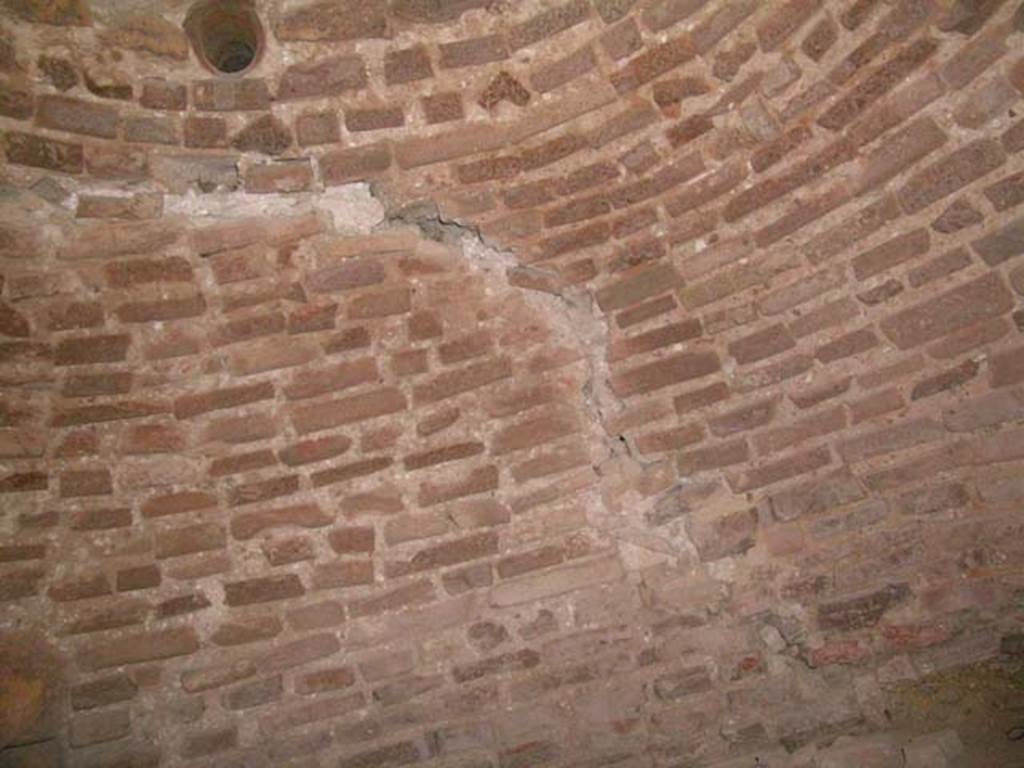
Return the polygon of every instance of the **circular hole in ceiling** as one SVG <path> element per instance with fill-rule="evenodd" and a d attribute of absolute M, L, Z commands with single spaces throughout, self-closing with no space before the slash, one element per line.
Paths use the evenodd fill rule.
<path fill-rule="evenodd" d="M 264 38 L 262 26 L 252 4 L 244 0 L 203 0 L 190 8 L 185 23 L 185 30 L 199 59 L 209 69 L 217 73 L 227 75 L 239 75 L 249 70 L 257 63 L 262 52 Z"/>

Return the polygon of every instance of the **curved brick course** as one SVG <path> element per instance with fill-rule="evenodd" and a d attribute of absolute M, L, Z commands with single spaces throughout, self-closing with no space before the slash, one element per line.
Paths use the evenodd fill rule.
<path fill-rule="evenodd" d="M 1024 463 L 1024 120 L 1024 10 L 1017 2 L 664 0 L 256 2 L 268 39 L 261 61 L 242 78 L 216 78 L 199 64 L 180 27 L 186 8 L 124 18 L 104 0 L 21 0 L 0 5 L 0 385 L 0 626 L 43 629 L 61 652 L 69 694 L 48 741 L 0 753 L 46 765 L 641 766 L 825 765 L 832 738 L 887 728 L 880 706 L 889 685 L 1016 648 Z"/>

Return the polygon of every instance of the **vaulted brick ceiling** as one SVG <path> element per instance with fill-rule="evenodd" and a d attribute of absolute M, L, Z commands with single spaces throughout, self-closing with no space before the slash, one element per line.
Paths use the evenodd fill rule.
<path fill-rule="evenodd" d="M 250 70 L 230 77 L 204 69 L 182 28 L 190 4 L 89 0 L 0 0 L 0 556 L 0 664 L 22 669 L 0 728 L 0 765 L 137 766 L 751 766 L 867 765 L 867 754 L 897 761 L 904 744 L 883 713 L 892 687 L 969 662 L 1021 655 L 1024 470 L 1024 119 L 1024 6 L 1002 0 L 398 0 L 256 1 L 266 43 Z M 33 645 L 60 658 L 47 673 L 18 662 Z"/>

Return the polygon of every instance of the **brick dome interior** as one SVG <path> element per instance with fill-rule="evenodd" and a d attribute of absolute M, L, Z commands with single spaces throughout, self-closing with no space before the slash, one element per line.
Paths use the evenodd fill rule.
<path fill-rule="evenodd" d="M 181 0 L 0 0 L 0 766 L 448 768 L 1013 768 L 1024 765 L 1024 578 L 1024 7 L 1002 0 L 241 0 L 192 6 Z"/>

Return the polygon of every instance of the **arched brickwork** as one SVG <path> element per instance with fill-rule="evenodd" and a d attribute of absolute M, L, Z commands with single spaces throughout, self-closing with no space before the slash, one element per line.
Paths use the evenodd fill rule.
<path fill-rule="evenodd" d="M 4 195 L 0 202 L 0 629 L 44 631 L 64 660 L 45 740 L 0 751 L 0 763 L 84 766 L 636 766 L 863 765 L 900 756 L 885 705 L 891 688 L 976 661 L 1020 659 L 1024 450 L 1024 120 L 1024 6 L 997 0 L 566 0 L 256 1 L 268 37 L 260 62 L 242 78 L 216 77 L 200 65 L 181 30 L 188 4 L 73 0 L 0 1 L 0 125 Z"/>

